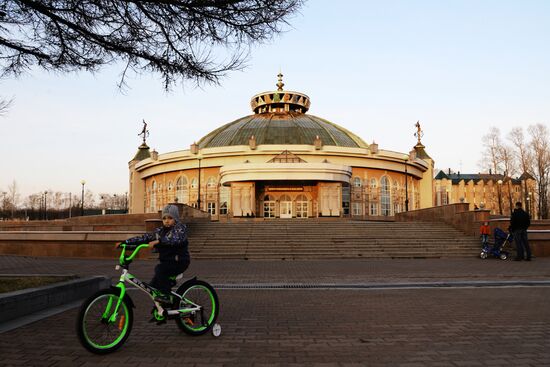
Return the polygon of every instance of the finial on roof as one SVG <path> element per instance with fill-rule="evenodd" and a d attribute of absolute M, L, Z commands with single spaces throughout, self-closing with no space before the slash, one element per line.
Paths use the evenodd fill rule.
<path fill-rule="evenodd" d="M 421 139 L 424 134 L 424 133 L 421 128 L 419 121 L 417 121 L 417 123 L 415 125 L 417 129 L 417 132 L 414 133 L 414 136 L 417 137 L 418 141 L 418 144 L 421 144 Z"/>
<path fill-rule="evenodd" d="M 149 130 L 147 130 L 147 124 L 143 118 L 143 128 L 141 132 L 141 133 L 138 134 L 138 136 L 142 136 L 143 138 L 143 144 L 146 145 L 146 139 L 149 135 Z"/>
<path fill-rule="evenodd" d="M 278 89 L 276 90 L 280 91 L 283 91 L 283 88 L 284 84 L 282 80 L 283 76 L 283 75 L 280 71 L 278 75 L 277 74 L 278 79 L 278 83 L 276 85 Z"/>

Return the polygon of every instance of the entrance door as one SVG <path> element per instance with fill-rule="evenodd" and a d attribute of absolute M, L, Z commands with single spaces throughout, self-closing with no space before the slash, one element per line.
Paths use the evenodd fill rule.
<path fill-rule="evenodd" d="M 264 206 L 263 210 L 264 214 L 264 218 L 274 218 L 275 216 L 275 207 L 276 203 L 274 199 L 268 195 L 267 194 L 264 198 Z"/>
<path fill-rule="evenodd" d="M 280 218 L 292 218 L 292 202 L 289 196 L 287 195 L 283 195 L 280 199 Z"/>
<path fill-rule="evenodd" d="M 308 216 L 308 203 L 307 198 L 303 195 L 299 195 L 296 199 L 296 217 L 299 218 L 307 218 Z"/>

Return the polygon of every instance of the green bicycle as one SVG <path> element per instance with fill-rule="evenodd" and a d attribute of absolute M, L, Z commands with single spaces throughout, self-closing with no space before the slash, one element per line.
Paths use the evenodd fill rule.
<path fill-rule="evenodd" d="M 172 305 L 166 305 L 155 300 L 158 291 L 129 273 L 129 266 L 140 250 L 150 246 L 146 244 L 132 246 L 123 243 L 118 265 L 117 270 L 122 269 L 122 273 L 116 286 L 99 291 L 86 300 L 81 307 L 77 321 L 77 334 L 82 345 L 88 350 L 97 354 L 106 354 L 114 351 L 123 345 L 129 336 L 133 325 L 133 313 L 134 303 L 127 293 L 125 283 L 127 282 L 148 294 L 151 298 L 154 304 L 152 312 L 154 321 L 160 324 L 170 319 L 174 319 L 181 331 L 193 336 L 202 335 L 211 330 L 214 336 L 221 335 L 221 327 L 216 322 L 219 311 L 219 304 L 217 295 L 213 287 L 206 282 L 193 278 L 180 285 L 175 292 L 171 291 Z M 183 276 L 171 277 L 173 286 Z M 134 250 L 129 256 L 125 256 L 126 250 Z"/>

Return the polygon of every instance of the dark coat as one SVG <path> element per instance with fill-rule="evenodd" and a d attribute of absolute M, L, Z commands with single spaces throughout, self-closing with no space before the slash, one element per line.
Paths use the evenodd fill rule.
<path fill-rule="evenodd" d="M 524 211 L 523 209 L 519 208 L 513 210 L 513 212 L 511 216 L 510 225 L 510 230 L 512 231 L 523 230 L 527 230 L 527 229 L 530 225 L 530 218 L 529 214 Z"/>
<path fill-rule="evenodd" d="M 190 257 L 188 249 L 187 229 L 186 225 L 178 221 L 172 228 L 160 227 L 155 229 L 153 232 L 144 234 L 143 236 L 139 236 L 128 239 L 124 242 L 131 245 L 137 245 L 151 242 L 155 240 L 159 240 L 159 244 L 155 245 L 159 253 L 159 259 L 161 262 L 166 261 L 189 261 Z"/>

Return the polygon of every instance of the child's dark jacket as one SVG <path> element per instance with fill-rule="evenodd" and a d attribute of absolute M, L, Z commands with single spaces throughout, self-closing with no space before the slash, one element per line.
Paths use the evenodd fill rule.
<path fill-rule="evenodd" d="M 187 229 L 186 225 L 178 221 L 174 226 L 170 228 L 163 227 L 156 228 L 153 232 L 144 234 L 144 235 L 131 238 L 125 241 L 127 244 L 134 245 L 148 243 L 159 239 L 159 244 L 155 245 L 159 253 L 159 259 L 161 262 L 168 261 L 189 261 L 190 257 L 188 249 Z"/>

